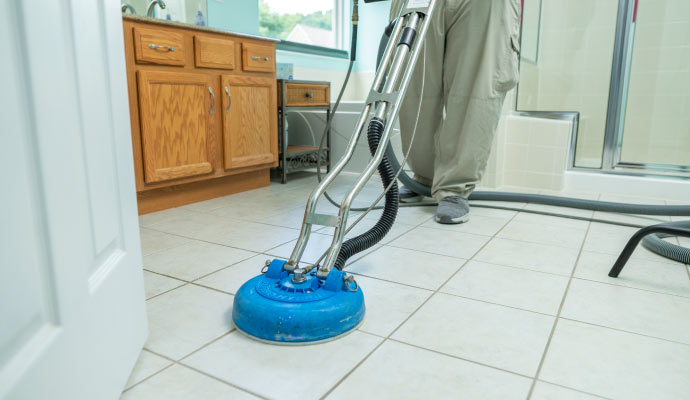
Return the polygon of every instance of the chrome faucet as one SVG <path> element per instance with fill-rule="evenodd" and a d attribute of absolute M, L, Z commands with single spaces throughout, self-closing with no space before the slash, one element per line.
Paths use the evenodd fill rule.
<path fill-rule="evenodd" d="M 122 13 L 126 13 L 129 10 L 130 13 L 136 15 L 136 11 L 133 6 L 127 3 L 122 3 L 121 6 L 121 11 Z"/>
<path fill-rule="evenodd" d="M 166 5 L 164 1 L 162 0 L 153 0 L 148 4 L 147 9 L 147 17 L 153 17 L 153 11 L 156 4 L 158 4 L 161 9 L 165 9 Z"/>

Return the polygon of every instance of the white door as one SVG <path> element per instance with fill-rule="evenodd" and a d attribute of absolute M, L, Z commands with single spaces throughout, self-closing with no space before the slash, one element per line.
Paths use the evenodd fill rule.
<path fill-rule="evenodd" d="M 52 0 L 30 1 L 1 0 L 0 9 L 0 135 L 0 399 L 44 400 L 117 399 L 147 335 L 135 193 L 121 19 L 118 0 Z"/>

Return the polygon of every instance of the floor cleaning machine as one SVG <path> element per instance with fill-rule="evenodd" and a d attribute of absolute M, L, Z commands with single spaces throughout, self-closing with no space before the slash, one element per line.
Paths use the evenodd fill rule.
<path fill-rule="evenodd" d="M 403 171 L 406 155 L 401 166 L 390 145 L 391 132 L 414 68 L 422 50 L 422 45 L 438 0 L 406 0 L 397 18 L 386 28 L 379 54 L 378 69 L 353 134 L 343 156 L 309 196 L 299 237 L 289 260 L 268 260 L 259 275 L 246 282 L 236 293 L 232 313 L 233 322 L 240 331 L 258 340 L 279 344 L 312 344 L 334 339 L 350 332 L 362 323 L 365 313 L 364 295 L 353 276 L 343 271 L 347 260 L 353 255 L 373 246 L 386 235 L 394 223 L 399 205 L 397 179 L 413 191 L 430 196 L 430 187 L 419 184 Z M 690 216 L 690 206 L 663 206 L 614 203 L 541 195 L 499 192 L 476 192 L 470 196 L 470 201 L 481 200 L 533 203 L 600 211 L 633 214 Z M 690 222 L 683 221 L 645 227 L 633 237 L 609 275 L 617 276 L 639 242 L 644 238 L 643 245 L 655 252 L 680 262 L 690 263 L 690 250 L 665 241 L 657 234 L 690 237 Z M 348 217 L 354 200 L 377 169 L 382 179 L 384 191 L 364 212 L 381 207 L 384 211 L 376 224 L 366 232 L 345 241 L 344 236 L 362 217 L 348 226 Z M 365 126 L 372 158 L 340 205 L 333 202 L 326 191 L 350 160 Z M 299 264 L 311 234 L 312 225 L 334 227 L 331 246 L 320 260 L 312 264 Z M 350 67 L 335 107 L 339 104 L 355 59 L 357 34 L 357 0 L 354 0 Z M 337 216 L 317 213 L 317 203 L 323 196 L 340 208 Z M 375 206 L 385 196 L 384 207 Z M 426 202 L 403 206 L 430 205 Z"/>

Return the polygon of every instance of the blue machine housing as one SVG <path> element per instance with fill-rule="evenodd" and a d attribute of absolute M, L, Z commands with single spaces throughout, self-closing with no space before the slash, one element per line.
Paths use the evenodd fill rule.
<path fill-rule="evenodd" d="M 304 282 L 296 283 L 292 281 L 293 274 L 284 270 L 285 260 L 274 259 L 270 264 L 266 273 L 252 278 L 241 287 L 235 296 L 232 316 L 235 326 L 248 335 L 267 341 L 294 344 L 327 340 L 345 334 L 358 326 L 363 320 L 365 313 L 364 297 L 361 288 L 352 288 L 344 281 L 345 273 L 336 269 L 331 270 L 326 280 L 322 281 L 316 277 L 315 270 L 311 271 Z"/>

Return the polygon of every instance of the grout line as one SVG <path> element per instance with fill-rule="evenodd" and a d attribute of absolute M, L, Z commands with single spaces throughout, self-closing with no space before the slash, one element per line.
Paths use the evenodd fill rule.
<path fill-rule="evenodd" d="M 121 395 L 133 389 L 143 383 L 156 376 L 166 370 L 172 367 L 177 364 L 173 360 L 171 363 L 160 370 L 144 378 L 138 382 L 128 388 L 123 390 L 121 393 Z"/>
<path fill-rule="evenodd" d="M 541 357 L 539 364 L 528 393 L 527 399 L 530 399 L 532 395 L 545 361 L 545 359 L 556 329 L 571 283 L 574 278 L 575 272 L 584 248 L 589 231 L 592 224 L 591 221 L 587 227 L 585 235 L 582 240 L 576 261 L 574 265 L 564 292 L 548 338 Z"/>
<path fill-rule="evenodd" d="M 261 399 L 268 400 L 270 399 L 266 397 L 242 387 L 225 381 L 214 376 L 208 374 L 203 371 L 196 368 L 183 363 L 175 363 L 178 365 L 182 366 L 214 380 L 241 391 Z"/>
<path fill-rule="evenodd" d="M 458 273 L 468 262 L 465 262 L 458 267 L 456 271 L 452 274 L 435 290 L 393 330 L 370 352 L 362 359 L 349 371 L 341 378 L 340 378 L 336 384 L 323 395 L 320 399 L 324 399 L 329 395 L 343 382 L 361 365 L 380 347 L 388 340 L 394 340 L 390 338 L 425 305 L 432 298 L 438 294 L 440 289 Z M 475 255 L 491 241 L 491 238 L 485 242 L 475 254 Z M 503 227 L 505 227 L 517 214 L 510 219 Z M 426 222 L 426 220 L 419 223 L 415 228 Z"/>
<path fill-rule="evenodd" d="M 574 388 L 544 380 L 539 380 L 538 382 L 546 383 L 552 385 L 566 389 L 572 391 L 588 395 L 594 397 L 607 400 L 612 400 L 614 399 L 610 398 L 600 395 Z"/>
<path fill-rule="evenodd" d="M 615 331 L 622 332 L 634 335 L 662 341 L 686 346 L 690 346 L 690 343 L 679 342 L 679 341 L 659 337 L 618 328 L 598 324 L 586 321 L 571 318 L 563 317 L 558 317 L 562 320 L 565 320 L 602 328 Z"/>
<path fill-rule="evenodd" d="M 530 379 L 534 378 L 532 376 L 519 373 L 491 365 L 487 364 L 474 360 L 465 358 L 455 355 L 446 353 L 436 350 L 424 347 L 397 339 L 393 338 L 389 338 L 388 341 L 399 343 L 405 345 L 426 351 L 437 354 L 443 356 L 448 357 L 466 362 L 499 371 L 524 378 Z"/>
<path fill-rule="evenodd" d="M 193 283 L 194 283 L 209 276 L 237 265 L 238 264 L 263 254 L 254 252 L 254 254 L 248 257 L 231 264 L 223 267 L 219 269 L 201 276 L 191 281 L 188 282 Z"/>
<path fill-rule="evenodd" d="M 255 253 L 262 253 L 264 250 L 260 251 L 249 249 L 233 246 L 221 243 L 213 242 L 207 240 L 195 238 L 165 231 L 152 229 L 147 227 L 147 229 L 155 230 L 156 232 L 168 234 L 174 236 L 180 237 L 186 239 L 210 244 L 217 245 L 239 250 L 249 251 Z M 265 251 L 267 251 L 286 244 L 292 241 L 297 239 L 297 236 L 295 238 L 280 244 Z M 297 229 L 287 228 L 282 229 L 290 229 L 295 231 L 299 234 Z M 250 222 L 248 221 L 242 221 L 245 222 Z M 263 224 L 269 226 L 269 225 Z"/>
<path fill-rule="evenodd" d="M 596 283 L 613 286 L 636 290 L 651 293 L 670 296 L 679 298 L 686 299 L 690 298 L 690 295 L 679 295 L 681 294 L 662 292 L 658 291 L 649 289 L 630 286 L 609 282 L 599 281 L 591 279 L 579 277 L 575 276 L 574 279 Z M 608 273 L 608 271 L 605 272 Z"/>

